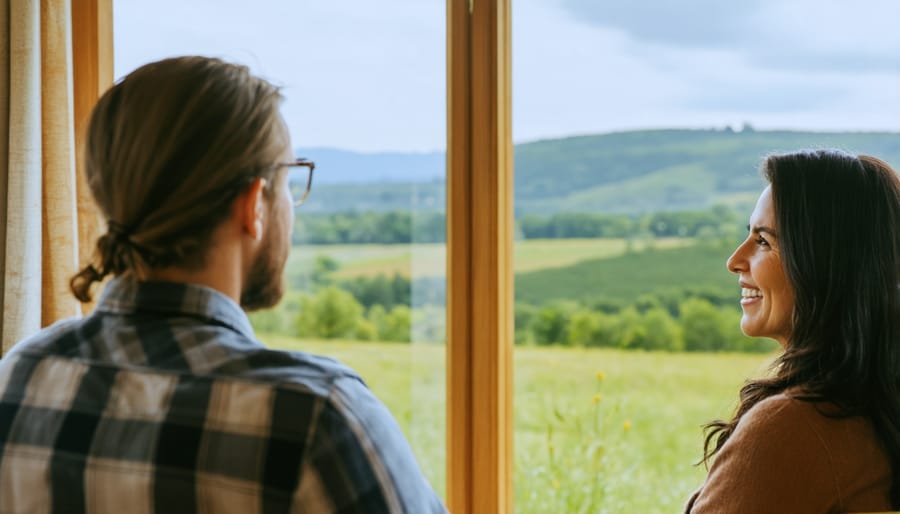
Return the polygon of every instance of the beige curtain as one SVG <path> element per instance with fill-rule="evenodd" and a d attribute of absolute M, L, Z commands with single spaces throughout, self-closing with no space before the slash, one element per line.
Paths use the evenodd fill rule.
<path fill-rule="evenodd" d="M 3 353 L 15 343 L 60 318 L 81 315 L 80 305 L 68 291 L 68 280 L 77 270 L 79 252 L 73 116 L 73 80 L 70 0 L 0 0 L 0 271 L 0 296 L 3 302 L 3 314 L 0 326 Z"/>

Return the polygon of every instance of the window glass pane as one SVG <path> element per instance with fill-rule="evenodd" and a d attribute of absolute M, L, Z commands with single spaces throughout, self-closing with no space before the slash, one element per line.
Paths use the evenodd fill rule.
<path fill-rule="evenodd" d="M 386 9 L 381 4 L 359 0 L 332 2 L 157 1 L 151 4 L 123 1 L 115 2 L 115 71 L 118 78 L 141 64 L 173 55 L 198 54 L 215 56 L 242 63 L 282 87 L 285 98 L 282 111 L 291 132 L 296 155 L 313 160 L 316 166 L 310 197 L 296 212 L 294 245 L 286 271 L 288 293 L 276 309 L 251 315 L 258 337 L 270 346 L 333 356 L 355 369 L 393 413 L 410 441 L 426 476 L 442 497 L 445 489 L 445 129 L 445 4 L 438 2 L 403 0 Z"/>
<path fill-rule="evenodd" d="M 705 467 L 691 465 L 701 458 L 703 423 L 731 415 L 744 379 L 762 374 L 777 351 L 773 342 L 746 338 L 739 332 L 740 293 L 736 277 L 725 269 L 726 259 L 746 233 L 746 222 L 763 185 L 758 169 L 762 155 L 772 152 L 831 146 L 874 155 L 900 167 L 900 54 L 900 36 L 893 26 L 900 17 L 900 4 L 889 0 L 848 3 L 800 1 L 715 2 L 710 0 L 617 2 L 516 0 L 513 12 L 513 114 L 517 240 L 515 244 L 516 302 L 515 482 L 516 512 L 677 512 L 705 477 Z"/>

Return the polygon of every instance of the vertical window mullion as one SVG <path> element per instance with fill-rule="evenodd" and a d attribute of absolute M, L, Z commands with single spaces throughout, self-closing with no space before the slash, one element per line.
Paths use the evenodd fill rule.
<path fill-rule="evenodd" d="M 71 5 L 72 27 L 74 127 L 76 155 L 76 170 L 78 241 L 79 264 L 89 262 L 94 253 L 94 242 L 99 236 L 102 225 L 100 215 L 89 194 L 84 165 L 83 153 L 85 133 L 91 111 L 99 98 L 114 83 L 113 14 L 112 0 L 73 0 Z M 93 304 L 83 304 L 82 308 L 85 313 Z"/>
<path fill-rule="evenodd" d="M 504 513 L 512 512 L 512 346 L 513 342 L 512 203 L 513 186 L 510 105 L 510 25 L 509 0 L 448 0 L 448 357 L 448 503 L 452 512 Z"/>

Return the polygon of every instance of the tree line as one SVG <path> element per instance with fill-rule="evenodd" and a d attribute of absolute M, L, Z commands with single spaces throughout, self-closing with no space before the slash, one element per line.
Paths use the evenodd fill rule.
<path fill-rule="evenodd" d="M 743 335 L 739 329 L 740 314 L 735 308 L 718 306 L 704 298 L 688 296 L 678 303 L 674 313 L 655 300 L 639 302 L 619 310 L 609 312 L 582 303 L 558 302 L 542 306 L 534 306 L 517 302 L 515 308 L 516 344 L 555 345 L 581 347 L 606 347 L 624 349 L 659 350 L 675 352 L 765 352 L 773 349 L 775 343 L 769 340 L 750 338 Z"/>
<path fill-rule="evenodd" d="M 530 214 L 516 218 L 516 234 L 519 239 L 575 238 L 623 238 L 647 236 L 658 237 L 676 237 L 719 236 L 732 233 L 739 217 L 732 208 L 720 205 L 707 210 L 693 211 L 659 212 L 637 216 L 621 214 L 585 213 L 559 213 L 545 216 Z M 385 244 L 440 243 L 446 240 L 446 215 L 441 212 L 412 212 L 408 211 L 362 212 L 350 211 L 346 212 L 304 214 L 296 218 L 293 236 L 293 244 Z"/>
<path fill-rule="evenodd" d="M 603 297 L 578 301 L 554 301 L 540 306 L 520 301 L 515 303 L 515 344 L 520 345 L 602 347 L 636 350 L 658 350 L 676 352 L 760 352 L 769 351 L 775 346 L 771 341 L 745 337 L 739 329 L 740 312 L 733 307 L 734 291 L 700 290 L 681 288 L 644 295 L 629 303 Z M 339 279 L 332 277 L 338 265 L 329 257 L 319 256 L 311 272 L 312 292 L 290 293 L 277 309 L 251 314 L 256 330 L 298 337 L 399 342 L 421 341 L 443 343 L 446 338 L 446 320 L 442 284 L 432 279 L 411 279 L 399 274 Z M 410 292 L 423 289 L 432 291 L 414 302 Z"/>

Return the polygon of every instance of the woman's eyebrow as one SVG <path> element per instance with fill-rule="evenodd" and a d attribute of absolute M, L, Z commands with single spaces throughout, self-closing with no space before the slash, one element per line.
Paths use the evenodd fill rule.
<path fill-rule="evenodd" d="M 772 237 L 777 238 L 777 234 L 775 230 L 769 227 L 765 226 L 761 226 L 751 227 L 748 223 L 747 228 L 748 232 L 752 232 L 758 234 L 764 232 Z"/>

